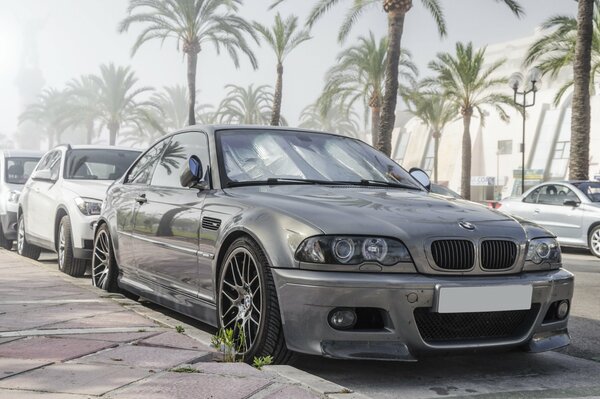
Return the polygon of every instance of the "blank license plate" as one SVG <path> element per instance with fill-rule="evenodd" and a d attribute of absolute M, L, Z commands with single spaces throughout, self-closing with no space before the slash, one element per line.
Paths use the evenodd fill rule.
<path fill-rule="evenodd" d="M 437 292 L 437 312 L 444 313 L 481 312 L 492 311 L 521 310 L 530 309 L 531 305 L 533 287 L 530 285 L 505 285 L 503 286 L 461 287 L 438 287 Z"/>

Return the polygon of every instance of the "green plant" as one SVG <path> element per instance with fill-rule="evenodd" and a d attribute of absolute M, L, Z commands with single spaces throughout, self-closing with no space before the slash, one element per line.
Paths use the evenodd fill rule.
<path fill-rule="evenodd" d="M 183 333 L 185 332 L 185 328 L 183 326 L 179 325 L 178 324 L 175 328 L 178 333 Z"/>
<path fill-rule="evenodd" d="M 253 367 L 254 367 L 260 370 L 263 368 L 261 367 L 267 366 L 272 364 L 273 360 L 272 356 L 268 355 L 270 356 L 258 357 L 254 357 L 253 362 Z"/>
<path fill-rule="evenodd" d="M 240 328 L 236 325 L 235 329 L 230 328 L 226 329 L 219 329 L 215 335 L 211 339 L 211 345 L 222 353 L 223 353 L 223 362 L 230 362 L 243 361 L 243 355 L 239 356 L 238 355 L 246 351 L 245 338 L 244 330 Z M 235 330 L 239 331 L 237 335 Z"/>
<path fill-rule="evenodd" d="M 179 367 L 171 369 L 170 371 L 178 373 L 200 373 L 200 371 L 190 366 L 181 366 L 183 367 Z"/>

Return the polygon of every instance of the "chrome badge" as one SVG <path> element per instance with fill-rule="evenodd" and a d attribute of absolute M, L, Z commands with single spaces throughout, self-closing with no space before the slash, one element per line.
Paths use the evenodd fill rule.
<path fill-rule="evenodd" d="M 458 223 L 461 228 L 471 231 L 475 230 L 475 225 L 471 224 L 473 223 L 462 221 L 461 221 Z"/>

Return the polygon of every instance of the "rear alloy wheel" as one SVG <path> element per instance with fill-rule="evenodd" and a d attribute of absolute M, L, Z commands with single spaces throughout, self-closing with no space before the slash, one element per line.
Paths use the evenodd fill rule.
<path fill-rule="evenodd" d="M 289 363 L 294 353 L 288 350 L 284 338 L 276 292 L 268 262 L 259 246 L 249 238 L 240 238 L 231 245 L 224 258 L 219 276 L 217 312 L 219 325 L 223 330 L 233 330 L 235 338 L 235 351 L 245 362 L 252 362 L 255 357 L 271 355 L 275 364 Z"/>
<path fill-rule="evenodd" d="M 65 215 L 62 218 L 59 225 L 57 234 L 58 240 L 57 250 L 58 254 L 58 264 L 59 270 L 73 277 L 80 277 L 84 275 L 87 267 L 87 260 L 85 259 L 76 258 L 74 254 L 72 236 L 72 230 L 69 217 Z"/>
<path fill-rule="evenodd" d="M 117 284 L 118 269 L 115 258 L 107 225 L 103 224 L 98 230 L 95 237 L 92 264 L 92 282 L 94 286 L 109 292 L 119 292 L 118 282 Z"/>
<path fill-rule="evenodd" d="M 41 252 L 40 248 L 27 242 L 25 234 L 24 220 L 24 216 L 22 213 L 19 215 L 18 222 L 17 245 L 17 251 L 19 255 L 35 260 L 39 259 Z"/>
<path fill-rule="evenodd" d="M 13 245 L 13 240 L 6 239 L 6 237 L 5 237 L 2 225 L 0 223 L 0 247 L 5 248 L 3 249 L 11 250 Z"/>
<path fill-rule="evenodd" d="M 600 257 L 600 225 L 594 227 L 591 231 L 589 235 L 589 248 L 593 255 L 597 256 L 595 257 Z"/>

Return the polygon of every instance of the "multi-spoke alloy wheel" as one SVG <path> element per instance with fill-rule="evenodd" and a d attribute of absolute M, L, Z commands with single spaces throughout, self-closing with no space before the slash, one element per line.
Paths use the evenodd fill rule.
<path fill-rule="evenodd" d="M 59 227 L 58 238 L 58 263 L 60 271 L 64 270 L 65 260 L 65 241 L 66 243 L 64 227 L 62 223 Z"/>
<path fill-rule="evenodd" d="M 92 262 L 92 282 L 94 286 L 110 292 L 118 292 L 117 273 L 117 265 L 113 253 L 108 229 L 106 225 L 102 225 L 97 232 L 95 238 Z"/>
<path fill-rule="evenodd" d="M 24 256 L 28 258 L 36 260 L 40 257 L 41 249 L 38 247 L 28 243 L 26 238 L 24 222 L 24 216 L 21 212 L 17 224 L 17 251 L 19 255 Z"/>
<path fill-rule="evenodd" d="M 593 254 L 598 257 L 600 257 L 600 226 L 596 226 L 590 233 L 589 242 L 590 249 Z"/>
<path fill-rule="evenodd" d="M 255 258 L 246 248 L 240 247 L 230 253 L 225 263 L 220 286 L 219 309 L 221 326 L 225 329 L 233 329 L 237 337 L 237 352 L 241 355 L 245 355 L 253 348 L 260 330 L 263 306 L 262 299 L 262 277 Z"/>
<path fill-rule="evenodd" d="M 17 245 L 17 252 L 22 255 L 23 253 L 24 243 L 25 239 L 24 222 L 24 218 L 20 217 L 18 221 Z"/>

